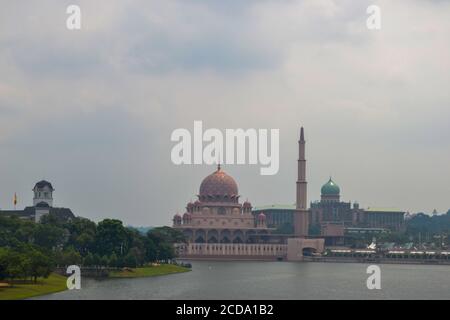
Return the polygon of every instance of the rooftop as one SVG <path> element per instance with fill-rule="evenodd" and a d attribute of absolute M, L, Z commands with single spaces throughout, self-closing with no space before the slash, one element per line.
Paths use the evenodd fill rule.
<path fill-rule="evenodd" d="M 254 207 L 252 211 L 269 210 L 294 210 L 296 209 L 296 205 L 294 204 L 274 204 L 270 205 L 266 205 L 262 206 Z"/>
<path fill-rule="evenodd" d="M 368 207 L 370 208 L 365 209 L 365 211 L 370 212 L 390 212 L 402 213 L 406 212 L 397 208 L 387 207 L 372 207 L 374 208 Z"/>

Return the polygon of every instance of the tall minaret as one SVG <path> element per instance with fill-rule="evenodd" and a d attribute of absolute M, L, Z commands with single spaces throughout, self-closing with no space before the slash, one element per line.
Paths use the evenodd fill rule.
<path fill-rule="evenodd" d="M 308 235 L 308 221 L 307 198 L 307 191 L 306 170 L 305 147 L 304 130 L 302 126 L 300 132 L 299 148 L 298 171 L 298 178 L 296 184 L 296 210 L 294 214 L 294 229 L 295 235 L 300 237 L 304 237 Z"/>

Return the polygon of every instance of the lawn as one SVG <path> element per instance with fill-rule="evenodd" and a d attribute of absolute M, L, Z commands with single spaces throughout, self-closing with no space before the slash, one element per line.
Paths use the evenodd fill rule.
<path fill-rule="evenodd" d="M 66 281 L 67 279 L 66 277 L 56 274 L 51 274 L 47 279 L 39 278 L 37 283 L 30 283 L 24 284 L 20 283 L 14 284 L 10 287 L 5 288 L 0 286 L 0 300 L 13 300 L 29 298 L 35 296 L 53 293 L 67 289 Z"/>
<path fill-rule="evenodd" d="M 160 265 L 143 267 L 111 272 L 109 275 L 110 278 L 126 278 L 143 277 L 147 277 L 163 275 L 190 271 L 191 269 L 171 264 L 162 264 Z"/>

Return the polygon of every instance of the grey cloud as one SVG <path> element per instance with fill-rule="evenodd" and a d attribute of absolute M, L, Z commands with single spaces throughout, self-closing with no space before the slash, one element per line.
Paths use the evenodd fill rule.
<path fill-rule="evenodd" d="M 80 33 L 68 33 L 64 28 L 64 5 L 55 1 L 8 2 L 0 14 L 0 178 L 0 208 L 9 207 L 11 195 L 18 191 L 21 206 L 30 204 L 32 183 L 46 177 L 56 186 L 56 202 L 90 218 L 118 217 L 128 223 L 145 225 L 168 224 L 173 213 L 183 210 L 185 203 L 195 196 L 202 178 L 214 169 L 206 166 L 174 166 L 170 161 L 170 132 L 179 127 L 191 129 L 194 120 L 203 120 L 206 127 L 227 128 L 281 128 L 280 173 L 272 177 L 260 177 L 257 166 L 226 166 L 226 170 L 238 180 L 241 194 L 254 204 L 291 203 L 295 197 L 296 142 L 299 124 L 306 126 L 308 165 L 309 195 L 311 200 L 318 199 L 320 187 L 331 174 L 342 187 L 344 200 L 359 200 L 363 206 L 395 206 L 414 211 L 448 210 L 450 141 L 449 76 L 450 30 L 448 4 L 422 1 L 380 1 L 385 24 L 379 33 L 370 33 L 365 27 L 365 7 L 373 1 L 192 1 L 81 1 L 86 29 Z M 35 17 L 43 19 L 37 28 Z"/>

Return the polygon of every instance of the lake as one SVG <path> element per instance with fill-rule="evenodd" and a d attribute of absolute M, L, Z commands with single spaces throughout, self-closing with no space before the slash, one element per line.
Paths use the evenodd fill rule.
<path fill-rule="evenodd" d="M 212 299 L 450 299 L 450 266 L 426 265 L 379 265 L 381 269 L 381 290 L 368 290 L 366 284 L 369 274 L 365 273 L 368 265 L 355 263 L 271 262 L 256 262 L 231 261 L 227 262 L 209 261 L 193 261 L 191 272 L 146 278 L 93 280 L 82 278 L 81 290 L 67 291 L 39 297 L 35 299 L 199 299 L 203 300 Z"/>

